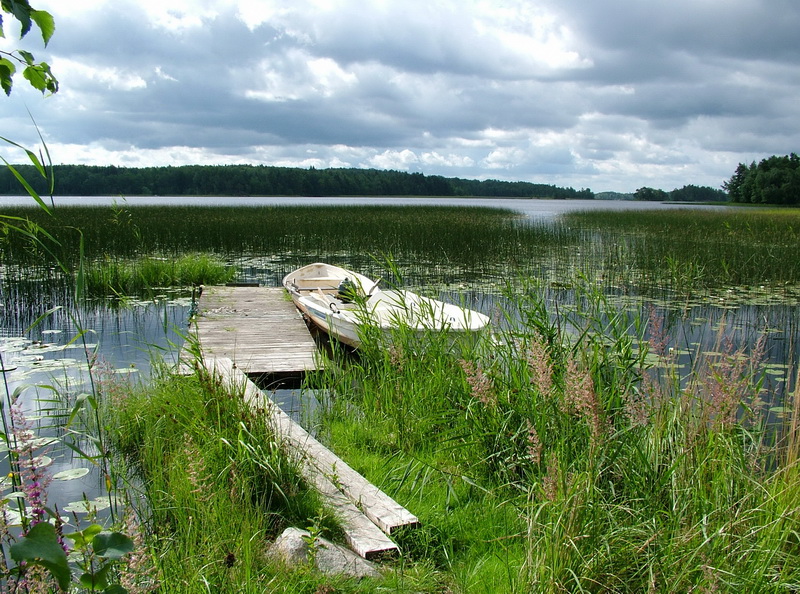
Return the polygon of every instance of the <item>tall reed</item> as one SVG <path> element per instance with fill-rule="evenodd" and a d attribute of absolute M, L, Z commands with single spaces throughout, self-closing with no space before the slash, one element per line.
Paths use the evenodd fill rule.
<path fill-rule="evenodd" d="M 334 388 L 337 398 L 328 402 L 322 425 L 334 446 L 386 489 L 412 505 L 426 528 L 407 543 L 412 555 L 433 559 L 452 576 L 454 590 L 499 588 L 504 591 L 603 591 L 628 592 L 680 590 L 783 591 L 798 580 L 798 551 L 792 527 L 800 493 L 794 484 L 796 467 L 758 403 L 762 377 L 759 348 L 731 346 L 697 358 L 688 378 L 674 363 L 675 354 L 664 348 L 658 318 L 644 319 L 617 311 L 590 282 L 581 291 L 576 310 L 552 312 L 535 282 L 524 291 L 510 291 L 507 328 L 488 354 L 483 350 L 452 352 L 432 342 L 424 350 L 401 331 L 392 347 L 366 345 L 356 362 L 328 370 L 322 384 Z M 653 356 L 662 360 L 660 379 L 648 365 Z"/>

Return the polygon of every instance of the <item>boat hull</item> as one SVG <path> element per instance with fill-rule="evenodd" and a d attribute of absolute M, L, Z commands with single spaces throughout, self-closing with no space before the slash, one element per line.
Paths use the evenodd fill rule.
<path fill-rule="evenodd" d="M 283 284 L 298 309 L 308 321 L 335 339 L 356 348 L 361 345 L 363 333 L 367 327 L 378 330 L 382 338 L 390 344 L 392 334 L 399 331 L 411 332 L 425 339 L 429 339 L 432 333 L 443 333 L 454 340 L 461 336 L 480 334 L 489 324 L 488 317 L 478 312 L 426 297 L 407 291 L 378 289 L 378 282 L 349 270 L 322 263 L 316 263 L 301 268 L 284 277 Z"/>

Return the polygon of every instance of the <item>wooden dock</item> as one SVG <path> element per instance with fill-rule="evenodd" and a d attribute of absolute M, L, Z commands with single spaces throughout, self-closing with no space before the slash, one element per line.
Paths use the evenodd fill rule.
<path fill-rule="evenodd" d="M 203 357 L 229 358 L 239 368 L 247 374 L 290 374 L 318 370 L 321 365 L 321 359 L 318 355 L 316 345 L 303 319 L 282 288 L 213 286 L 205 288 L 199 302 L 198 314 L 194 325 Z"/>
<path fill-rule="evenodd" d="M 199 301 L 198 314 L 193 326 L 202 358 L 200 363 L 232 389 L 241 392 L 250 406 L 266 412 L 265 422 L 272 423 L 280 440 L 297 456 L 304 478 L 318 490 L 326 504 L 340 520 L 347 542 L 356 553 L 367 559 L 379 559 L 397 554 L 398 548 L 388 536 L 398 528 L 419 526 L 418 519 L 345 463 L 286 414 L 251 380 L 249 376 L 277 374 L 295 374 L 319 369 L 322 363 L 314 341 L 303 319 L 283 289 L 260 287 L 210 287 L 205 289 Z M 195 363 L 185 348 L 181 358 L 183 372 L 190 373 Z"/>
<path fill-rule="evenodd" d="M 363 558 L 375 560 L 393 556 L 398 553 L 398 547 L 388 536 L 401 527 L 419 527 L 419 520 L 380 489 L 373 485 L 317 440 L 285 413 L 239 369 L 229 359 L 213 358 L 204 361 L 206 368 L 234 392 L 241 392 L 246 402 L 255 409 L 266 411 L 266 420 L 272 423 L 279 438 L 297 455 L 303 477 L 317 489 L 326 504 L 335 514 L 339 520 L 346 539 L 351 549 Z"/>

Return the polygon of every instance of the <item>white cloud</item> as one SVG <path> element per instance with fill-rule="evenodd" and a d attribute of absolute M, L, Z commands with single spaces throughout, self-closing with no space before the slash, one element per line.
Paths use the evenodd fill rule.
<path fill-rule="evenodd" d="M 45 101 L 18 77 L 11 99 L 4 99 L 1 134 L 32 145 L 39 141 L 26 111 L 31 110 L 58 162 L 137 164 L 225 163 L 245 162 L 323 167 L 376 167 L 473 178 L 499 177 L 590 188 L 632 190 L 645 184 L 669 190 L 689 183 L 718 186 L 739 163 L 798 150 L 800 143 L 800 48 L 796 41 L 800 4 L 778 0 L 775 10 L 765 10 L 756 0 L 731 0 L 723 10 L 712 0 L 643 3 L 639 0 L 536 0 L 425 0 L 358 2 L 350 0 L 177 0 L 167 3 L 154 0 L 42 0 L 35 5 L 55 14 L 57 31 L 48 49 L 32 34 L 23 41 L 39 59 L 48 59 L 61 82 L 61 92 Z M 14 38 L 0 41 L 3 48 L 20 46 Z"/>

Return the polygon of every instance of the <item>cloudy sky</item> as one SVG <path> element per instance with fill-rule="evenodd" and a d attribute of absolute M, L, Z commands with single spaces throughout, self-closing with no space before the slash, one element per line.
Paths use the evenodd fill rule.
<path fill-rule="evenodd" d="M 40 127 L 54 162 L 130 166 L 246 163 L 310 167 L 368 167 L 481 179 L 494 178 L 628 192 L 646 185 L 669 190 L 689 184 L 717 187 L 732 175 L 738 163 L 800 151 L 800 1 L 786 0 L 30 0 L 34 7 L 49 11 L 56 20 L 56 33 L 46 50 L 34 29 L 22 42 L 8 17 L 0 49 L 24 48 L 50 63 L 62 86 L 57 95 L 44 99 L 18 76 L 10 99 L 0 96 L 0 135 L 33 147 L 37 141 L 28 111 Z M 8 146 L 0 154 L 14 163 L 24 160 Z"/>

